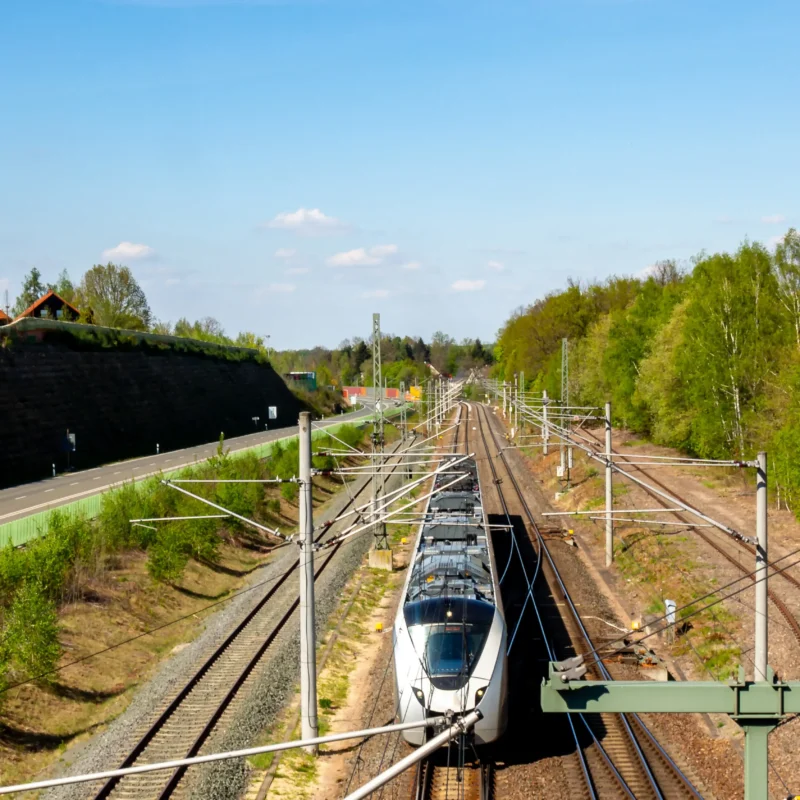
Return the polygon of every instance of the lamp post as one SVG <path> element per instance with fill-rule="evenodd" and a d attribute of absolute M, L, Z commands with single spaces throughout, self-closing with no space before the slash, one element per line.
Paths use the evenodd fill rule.
<path fill-rule="evenodd" d="M 258 428 L 258 425 L 260 418 L 259 416 L 253 416 L 252 419 L 256 428 Z"/>

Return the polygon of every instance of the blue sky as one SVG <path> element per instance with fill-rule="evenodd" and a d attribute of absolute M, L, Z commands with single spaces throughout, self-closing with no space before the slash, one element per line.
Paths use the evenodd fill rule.
<path fill-rule="evenodd" d="M 493 0 L 331 0 L 274 2 L 206 0 L 4 0 L 0 5 L 0 286 L 15 296 L 23 275 L 35 264 L 52 281 L 63 267 L 76 279 L 92 264 L 111 259 L 132 267 L 160 320 L 216 316 L 230 334 L 247 329 L 268 335 L 276 348 L 338 344 L 345 336 L 369 336 L 372 311 L 381 311 L 384 330 L 427 336 L 435 330 L 490 339 L 512 310 L 567 282 L 640 272 L 660 258 L 687 259 L 700 250 L 734 249 L 745 236 L 766 242 L 800 223 L 796 32 L 800 18 L 797 0 Z"/>

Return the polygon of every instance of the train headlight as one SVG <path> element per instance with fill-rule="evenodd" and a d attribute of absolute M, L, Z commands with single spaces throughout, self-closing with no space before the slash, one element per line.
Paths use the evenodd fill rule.
<path fill-rule="evenodd" d="M 420 703 L 421 705 L 425 706 L 425 695 L 422 689 L 416 687 L 413 691 L 416 698 Z"/>
<path fill-rule="evenodd" d="M 486 687 L 482 687 L 484 688 L 480 688 L 476 691 L 475 698 L 475 705 L 477 706 L 481 701 L 485 695 Z"/>

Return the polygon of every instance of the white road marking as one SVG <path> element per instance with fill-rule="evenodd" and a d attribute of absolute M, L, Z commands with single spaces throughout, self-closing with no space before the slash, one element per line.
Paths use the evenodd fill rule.
<path fill-rule="evenodd" d="M 93 478 L 93 481 L 96 481 L 101 479 L 101 476 L 96 476 L 98 477 Z"/>
<path fill-rule="evenodd" d="M 22 495 L 24 496 L 20 496 L 16 498 L 15 499 L 15 500 L 19 500 L 24 499 L 28 496 L 26 495 Z"/>
<path fill-rule="evenodd" d="M 55 490 L 53 489 L 48 489 L 44 491 L 46 492 L 44 493 L 49 493 Z"/>
<path fill-rule="evenodd" d="M 76 499 L 90 495 L 96 494 L 112 488 L 119 484 L 111 483 L 104 486 L 84 490 L 74 494 L 48 501 L 20 510 L 9 512 L 4 514 L 0 514 L 0 521 L 13 517 L 17 517 L 21 518 L 40 509 L 55 505 L 64 505 Z M 278 437 L 272 441 L 280 441 L 294 438 L 297 435 L 293 433 L 286 433 L 286 435 Z M 337 424 L 342 421 L 332 417 L 328 423 L 330 425 Z M 230 449 L 234 453 L 247 448 Z M 84 472 L 98 471 L 100 467 L 91 469 Z M 141 469 L 140 467 L 132 467 L 133 471 Z M 79 482 L 73 482 L 69 486 L 75 486 Z M 199 455 L 195 452 L 195 461 Z M 22 499 L 27 496 L 22 496 L 18 499 Z M 146 474 L 141 478 L 149 476 Z M 210 448 L 207 452 L 212 452 Z M 326 424 L 321 427 L 327 427 Z M 186 461 L 187 464 L 192 462 Z"/>

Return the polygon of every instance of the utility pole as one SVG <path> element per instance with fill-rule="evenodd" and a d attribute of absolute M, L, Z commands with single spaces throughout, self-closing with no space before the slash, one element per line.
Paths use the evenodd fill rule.
<path fill-rule="evenodd" d="M 744 731 L 744 800 L 767 800 L 769 793 L 768 736 L 790 714 L 800 713 L 800 682 L 785 682 L 777 677 L 767 663 L 768 631 L 767 578 L 768 574 L 767 477 L 767 453 L 759 452 L 757 460 L 746 464 L 757 469 L 756 508 L 757 523 L 755 641 L 755 681 L 746 681 L 744 668 L 740 666 L 738 679 L 724 681 L 675 681 L 663 682 L 641 681 L 581 680 L 586 671 L 582 656 L 559 663 L 551 663 L 548 677 L 541 689 L 541 708 L 546 712 L 581 713 L 727 713 Z M 606 405 L 607 419 L 610 408 Z"/>
<path fill-rule="evenodd" d="M 542 406 L 543 410 L 542 414 L 543 420 L 542 428 L 543 450 L 543 455 L 547 457 L 549 448 L 549 431 L 547 418 L 548 416 L 548 399 L 547 390 L 543 390 Z"/>
<path fill-rule="evenodd" d="M 407 437 L 406 422 L 405 390 L 405 382 L 401 381 L 399 386 L 400 400 L 401 403 L 400 416 L 401 442 L 405 442 Z"/>
<path fill-rule="evenodd" d="M 524 405 L 525 399 L 525 390 L 524 371 L 520 371 L 519 376 L 519 381 L 521 396 L 521 400 Z M 524 414 L 520 423 L 524 428 L 525 422 Z"/>
<path fill-rule="evenodd" d="M 318 737 L 316 672 L 313 525 L 311 462 L 311 416 L 309 412 L 301 412 L 299 416 L 299 468 L 300 490 L 299 504 L 300 588 L 300 672 L 301 694 L 301 730 L 303 739 Z M 303 748 L 315 756 L 318 750 L 316 744 Z"/>
<path fill-rule="evenodd" d="M 564 418 L 561 423 L 567 430 L 571 437 L 571 422 L 569 418 L 569 353 L 568 340 L 565 336 L 562 340 L 561 381 L 561 401 L 562 411 Z M 565 445 L 562 438 L 560 451 L 561 457 L 561 469 L 562 473 L 566 478 L 566 486 L 568 490 L 570 486 L 570 473 L 572 466 L 572 445 Z M 565 448 L 566 450 L 566 464 L 565 461 Z"/>
<path fill-rule="evenodd" d="M 384 422 L 382 390 L 383 386 L 381 358 L 381 339 L 380 314 L 374 312 L 372 331 L 373 383 L 375 406 L 375 411 L 372 441 L 372 464 L 373 468 L 372 483 L 372 514 L 375 527 L 375 550 L 388 550 L 385 524 L 377 521 L 378 516 L 377 512 L 383 492 L 384 442 Z"/>
<path fill-rule="evenodd" d="M 519 375 L 515 373 L 515 378 L 513 390 L 514 390 L 514 419 L 513 432 L 515 438 L 517 436 L 519 416 L 518 412 L 519 406 Z"/>
<path fill-rule="evenodd" d="M 606 453 L 605 486 L 606 521 L 605 563 L 607 567 L 611 565 L 614 559 L 613 546 L 613 498 L 612 475 L 612 439 L 611 416 L 611 402 L 606 402 L 605 407 L 605 441 Z"/>
<path fill-rule="evenodd" d="M 756 526 L 757 542 L 756 551 L 755 644 L 754 681 L 767 681 L 768 647 L 768 538 L 767 458 L 765 452 L 759 452 L 757 460 L 756 513 Z"/>

